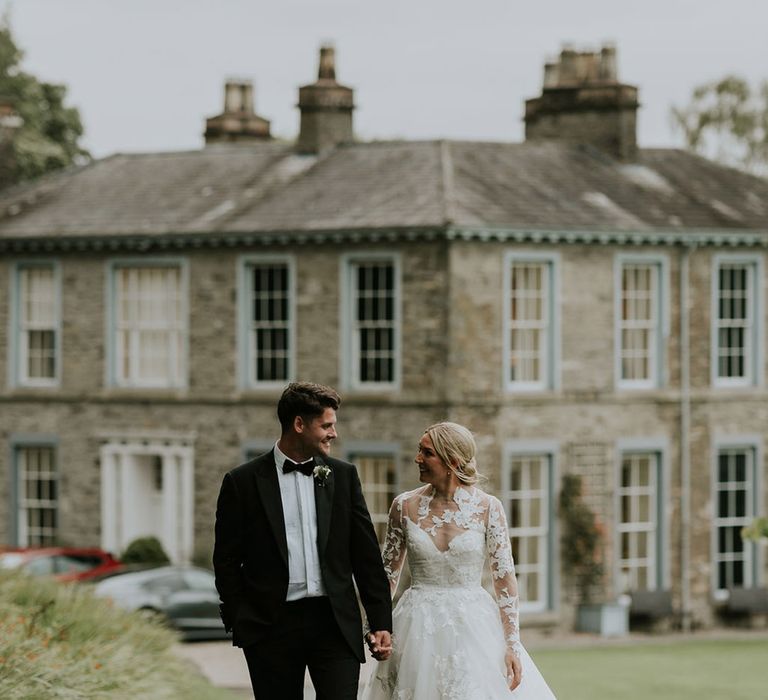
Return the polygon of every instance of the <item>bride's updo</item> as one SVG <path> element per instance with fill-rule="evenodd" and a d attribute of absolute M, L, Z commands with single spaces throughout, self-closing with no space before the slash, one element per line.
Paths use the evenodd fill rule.
<path fill-rule="evenodd" d="M 476 452 L 476 444 L 472 433 L 465 427 L 459 424 L 451 422 L 441 422 L 428 427 L 425 432 L 429 437 L 436 453 L 463 484 L 475 484 L 483 477 L 478 472 L 475 458 Z"/>

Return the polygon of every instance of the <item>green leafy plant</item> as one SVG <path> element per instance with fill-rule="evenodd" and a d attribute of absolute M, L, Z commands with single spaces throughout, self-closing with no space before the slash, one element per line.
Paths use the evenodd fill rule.
<path fill-rule="evenodd" d="M 565 572 L 572 580 L 578 593 L 580 603 L 590 603 L 598 592 L 604 571 L 601 554 L 603 534 L 594 514 L 584 501 L 582 493 L 582 481 L 579 475 L 567 474 L 563 478 L 559 501 L 559 511 L 562 531 L 561 540 L 562 559 Z"/>
<path fill-rule="evenodd" d="M 159 540 L 153 536 L 138 538 L 129 543 L 121 556 L 121 561 L 125 564 L 162 565 L 170 563 L 170 559 L 164 550 Z"/>
<path fill-rule="evenodd" d="M 768 539 L 768 517 L 757 517 L 749 525 L 742 528 L 741 533 L 742 538 L 747 540 L 756 541 L 763 539 Z"/>

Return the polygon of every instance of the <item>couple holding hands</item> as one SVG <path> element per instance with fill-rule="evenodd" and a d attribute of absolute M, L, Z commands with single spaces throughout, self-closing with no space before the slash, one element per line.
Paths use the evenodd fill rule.
<path fill-rule="evenodd" d="M 554 700 L 554 696 L 519 641 L 517 588 L 505 514 L 499 500 L 476 487 L 475 442 L 469 430 L 455 423 L 437 423 L 422 434 L 415 459 L 423 487 L 397 496 L 391 506 L 383 555 L 379 548 L 355 466 L 330 456 L 340 398 L 332 388 L 305 382 L 289 384 L 276 407 L 282 434 L 272 450 L 226 473 L 218 497 L 213 561 L 224 623 L 245 653 L 255 697 L 259 700 L 302 700 L 305 672 L 308 667 L 318 700 L 356 700 L 361 663 L 365 661 L 363 638 L 379 664 L 361 695 L 366 700 Z M 411 571 L 411 584 L 392 611 L 391 601 L 406 557 Z M 495 599 L 480 585 L 486 559 L 490 563 Z M 358 593 L 370 631 L 363 635 Z"/>

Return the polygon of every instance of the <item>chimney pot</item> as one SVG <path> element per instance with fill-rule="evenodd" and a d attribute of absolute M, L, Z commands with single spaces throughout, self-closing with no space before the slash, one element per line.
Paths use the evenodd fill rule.
<path fill-rule="evenodd" d="M 557 86 L 559 79 L 558 63 L 549 62 L 544 65 L 544 77 L 543 84 L 544 88 L 548 88 Z"/>
<path fill-rule="evenodd" d="M 601 51 L 600 66 L 600 79 L 606 81 L 617 81 L 617 71 L 616 48 L 614 45 L 604 45 Z"/>
<path fill-rule="evenodd" d="M 326 80 L 335 81 L 335 48 L 331 45 L 327 44 L 320 47 L 320 56 L 318 72 L 318 80 Z"/>

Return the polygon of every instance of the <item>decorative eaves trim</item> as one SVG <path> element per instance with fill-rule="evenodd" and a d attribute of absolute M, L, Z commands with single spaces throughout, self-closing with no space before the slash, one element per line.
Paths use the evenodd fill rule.
<path fill-rule="evenodd" d="M 514 229 L 487 227 L 417 227 L 298 231 L 269 231 L 246 233 L 161 234 L 149 235 L 118 234 L 95 236 L 65 236 L 9 238 L 0 239 L 0 253 L 100 252 L 157 252 L 187 249 L 236 248 L 256 248 L 264 246 L 311 245 L 330 243 L 392 243 L 404 241 L 433 241 L 437 240 L 491 242 L 509 242 L 546 245 L 581 244 L 637 246 L 736 247 L 768 247 L 768 230 L 712 230 L 692 229 L 669 231 L 660 230 L 630 231 Z"/>
<path fill-rule="evenodd" d="M 704 246 L 725 247 L 768 247 L 768 231 L 752 230 L 747 231 L 690 229 L 679 231 L 650 230 L 644 231 L 557 230 L 477 228 L 449 228 L 446 232 L 447 240 L 488 241 L 551 244 L 589 244 L 637 246 L 643 245 L 700 247 Z"/>

